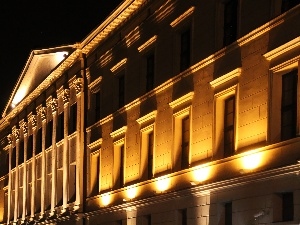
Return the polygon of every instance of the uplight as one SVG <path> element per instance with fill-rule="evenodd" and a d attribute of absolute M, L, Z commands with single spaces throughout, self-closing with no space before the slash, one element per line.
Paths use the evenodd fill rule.
<path fill-rule="evenodd" d="M 101 201 L 104 206 L 106 206 L 110 204 L 111 202 L 111 195 L 109 194 L 105 194 L 101 196 Z"/>
<path fill-rule="evenodd" d="M 210 172 L 210 171 L 209 167 L 204 167 L 197 169 L 193 171 L 194 180 L 197 182 L 202 182 L 208 179 Z"/>
<path fill-rule="evenodd" d="M 247 155 L 243 157 L 242 158 L 242 165 L 243 169 L 250 170 L 254 169 L 260 166 L 262 162 L 262 153 L 255 153 L 253 154 Z"/>
<path fill-rule="evenodd" d="M 158 191 L 162 192 L 166 190 L 170 187 L 170 178 L 166 177 L 164 178 L 160 178 L 160 179 L 156 181 L 156 187 Z"/>
<path fill-rule="evenodd" d="M 126 194 L 128 199 L 134 199 L 137 195 L 137 187 L 131 187 L 126 190 Z"/>

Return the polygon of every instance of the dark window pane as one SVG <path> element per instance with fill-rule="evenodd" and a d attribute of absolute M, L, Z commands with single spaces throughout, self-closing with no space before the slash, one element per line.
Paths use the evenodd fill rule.
<path fill-rule="evenodd" d="M 285 221 L 292 221 L 294 217 L 294 208 L 293 193 L 291 192 L 287 192 L 289 193 L 283 193 L 282 196 L 282 220 Z"/>
<path fill-rule="evenodd" d="M 31 135 L 28 137 L 27 148 L 27 159 L 28 159 L 32 158 L 33 150 L 33 135 Z"/>
<path fill-rule="evenodd" d="M 62 113 L 58 115 L 57 122 L 56 138 L 57 140 L 55 141 L 59 141 L 63 139 L 64 137 L 64 113 Z"/>
<path fill-rule="evenodd" d="M 235 96 L 233 96 L 225 100 L 224 119 L 224 156 L 226 157 L 230 156 L 234 154 L 234 131 L 235 111 Z"/>
<path fill-rule="evenodd" d="M 147 65 L 146 82 L 146 90 L 147 92 L 153 89 L 154 83 L 154 54 L 150 54 L 149 56 L 148 54 L 147 61 Z"/>
<path fill-rule="evenodd" d="M 100 121 L 100 109 L 101 105 L 100 107 L 101 99 L 101 92 L 99 91 L 95 93 L 95 121 L 96 123 L 99 119 Z"/>
<path fill-rule="evenodd" d="M 150 132 L 148 135 L 148 179 L 152 179 L 153 175 L 153 155 L 154 141 L 154 137 L 153 132 Z"/>
<path fill-rule="evenodd" d="M 42 130 L 41 128 L 37 130 L 36 145 L 36 154 L 40 154 L 38 153 L 42 152 Z"/>
<path fill-rule="evenodd" d="M 188 168 L 189 164 L 189 149 L 190 131 L 190 119 L 188 115 L 187 117 L 183 118 L 182 121 L 182 144 L 181 161 L 181 169 L 185 169 Z"/>
<path fill-rule="evenodd" d="M 48 122 L 46 128 L 46 138 L 45 136 L 46 140 L 46 149 L 50 147 L 52 144 L 53 128 L 53 120 L 49 121 Z"/>
<path fill-rule="evenodd" d="M 125 78 L 124 73 L 122 76 L 121 74 L 118 78 L 118 84 L 119 90 L 118 94 L 119 94 L 118 98 L 119 100 L 119 108 L 123 107 L 125 103 Z"/>
<path fill-rule="evenodd" d="M 180 61 L 180 72 L 184 71 L 186 69 L 190 66 L 190 31 L 189 29 L 187 30 L 181 34 L 181 44 Z"/>
<path fill-rule="evenodd" d="M 24 142 L 22 139 L 19 144 L 19 156 L 18 165 L 22 164 L 23 162 L 24 164 Z"/>
<path fill-rule="evenodd" d="M 124 151 L 124 145 L 121 145 L 120 148 L 120 167 L 119 182 L 120 180 L 119 185 L 119 187 L 123 187 L 124 183 L 124 166 L 125 168 L 124 161 L 124 156 L 125 158 Z"/>
<path fill-rule="evenodd" d="M 70 108 L 69 125 L 68 123 L 69 127 L 69 131 L 68 134 L 71 134 L 75 132 L 76 131 L 77 117 L 77 105 L 76 103 L 70 106 Z"/>
<path fill-rule="evenodd" d="M 230 202 L 228 203 L 226 203 L 225 206 L 225 225 L 232 225 L 232 203 Z"/>
<path fill-rule="evenodd" d="M 15 147 L 13 148 L 12 149 L 11 163 L 11 167 L 12 169 L 16 167 L 16 147 Z"/>
<path fill-rule="evenodd" d="M 297 109 L 297 79 L 298 81 L 297 74 L 297 70 L 295 70 L 282 76 L 282 89 L 281 110 L 281 140 L 287 140 L 296 136 L 296 131 Z"/>

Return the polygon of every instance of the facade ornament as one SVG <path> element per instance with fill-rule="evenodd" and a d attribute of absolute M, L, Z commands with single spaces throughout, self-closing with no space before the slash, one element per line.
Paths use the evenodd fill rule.
<path fill-rule="evenodd" d="M 76 95 L 80 93 L 82 91 L 83 83 L 82 78 L 77 78 L 74 82 L 75 89 L 76 91 Z"/>
<path fill-rule="evenodd" d="M 21 129 L 22 129 L 24 135 L 27 135 L 28 130 L 28 126 L 27 122 L 23 122 L 21 125 Z"/>
<path fill-rule="evenodd" d="M 20 138 L 20 130 L 15 128 L 14 130 L 13 128 L 13 135 L 15 138 L 15 140 L 19 140 Z"/>
<path fill-rule="evenodd" d="M 64 89 L 63 92 L 62 96 L 63 102 L 64 105 L 69 102 L 70 96 L 70 90 L 68 89 Z"/>
<path fill-rule="evenodd" d="M 31 115 L 30 120 L 33 130 L 34 129 L 37 127 L 37 119 L 36 115 Z"/>
<path fill-rule="evenodd" d="M 46 119 L 47 112 L 46 107 L 42 107 L 39 109 L 39 113 L 41 117 L 42 121 Z"/>
<path fill-rule="evenodd" d="M 56 112 L 58 107 L 58 102 L 56 98 L 52 98 L 51 103 L 50 101 L 50 105 L 52 112 L 52 113 Z"/>
<path fill-rule="evenodd" d="M 12 134 L 10 134 L 7 136 L 8 144 L 11 145 L 12 143 L 13 138 Z"/>

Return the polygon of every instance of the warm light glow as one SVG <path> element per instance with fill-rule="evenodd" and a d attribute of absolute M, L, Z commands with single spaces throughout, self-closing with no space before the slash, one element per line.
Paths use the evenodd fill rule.
<path fill-rule="evenodd" d="M 208 167 L 201 167 L 203 168 L 199 168 L 193 171 L 194 181 L 198 182 L 202 182 L 208 179 L 210 172 L 210 168 Z"/>
<path fill-rule="evenodd" d="M 250 154 L 245 156 L 241 158 L 242 162 L 242 166 L 243 168 L 241 169 L 251 170 L 256 168 L 260 166 L 262 162 L 262 153 L 259 152 L 259 153 Z"/>
<path fill-rule="evenodd" d="M 111 195 L 109 194 L 105 194 L 101 196 L 101 201 L 104 206 L 106 206 L 110 204 L 111 202 Z"/>
<path fill-rule="evenodd" d="M 156 181 L 156 187 L 158 191 L 162 192 L 166 190 L 170 187 L 170 178 L 166 177 L 162 178 L 160 178 L 160 179 Z"/>
<path fill-rule="evenodd" d="M 58 52 L 54 55 L 56 55 L 56 61 L 59 62 L 60 62 L 64 59 L 65 59 L 68 54 L 68 52 L 64 51 L 60 52 Z"/>
<path fill-rule="evenodd" d="M 128 199 L 134 199 L 137 195 L 137 187 L 129 187 L 126 191 L 126 195 Z"/>

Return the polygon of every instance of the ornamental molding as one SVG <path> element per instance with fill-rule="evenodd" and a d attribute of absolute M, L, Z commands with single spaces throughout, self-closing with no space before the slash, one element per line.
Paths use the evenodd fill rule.
<path fill-rule="evenodd" d="M 68 89 L 63 89 L 62 96 L 63 103 L 64 105 L 68 103 L 69 103 L 70 97 L 70 90 Z"/>
<path fill-rule="evenodd" d="M 38 113 L 40 116 L 42 121 L 46 120 L 47 112 L 47 108 L 45 107 L 41 107 L 37 110 L 38 112 Z"/>
<path fill-rule="evenodd" d="M 138 118 L 136 121 L 141 125 L 146 123 L 150 121 L 154 121 L 157 113 L 157 110 L 155 110 L 147 114 L 142 117 Z"/>
<path fill-rule="evenodd" d="M 126 65 L 127 59 L 128 58 L 125 58 L 120 61 L 114 66 L 110 69 L 112 73 L 113 72 L 114 73 L 119 70 L 123 67 L 124 67 L 125 63 Z"/>
<path fill-rule="evenodd" d="M 20 138 L 20 130 L 14 127 L 12 130 L 12 134 L 16 141 L 18 141 Z"/>
<path fill-rule="evenodd" d="M 185 95 L 169 103 L 169 106 L 173 109 L 178 106 L 182 105 L 188 102 L 191 102 L 193 98 L 194 94 L 194 92 L 190 92 Z"/>
<path fill-rule="evenodd" d="M 82 78 L 78 78 L 74 80 L 74 89 L 75 87 L 76 94 L 77 96 L 80 92 L 81 94 L 81 92 L 83 88 L 83 79 Z"/>
<path fill-rule="evenodd" d="M 216 79 L 210 82 L 210 85 L 214 88 L 215 88 L 229 81 L 234 79 L 235 78 L 239 77 L 241 74 L 241 70 L 242 72 L 241 68 L 236 68 L 238 69 L 233 70 L 228 73 L 227 73 Z"/>
<path fill-rule="evenodd" d="M 140 53 L 144 51 L 155 43 L 157 39 L 157 35 L 155 35 L 152 37 L 147 41 L 139 47 L 138 46 L 138 50 Z"/>
<path fill-rule="evenodd" d="M 29 118 L 29 122 L 30 122 L 33 129 L 35 129 L 37 126 L 37 116 L 35 115 L 31 115 Z"/>
<path fill-rule="evenodd" d="M 20 128 L 22 129 L 23 135 L 27 135 L 28 131 L 28 123 L 24 121 L 21 121 L 20 124 Z"/>
<path fill-rule="evenodd" d="M 110 133 L 110 136 L 113 138 L 115 138 L 119 136 L 125 135 L 125 134 L 127 127 L 128 126 L 124 126 L 122 127 L 117 130 Z"/>
<path fill-rule="evenodd" d="M 56 98 L 52 98 L 49 103 L 50 109 L 51 107 L 52 113 L 53 113 L 57 112 L 58 106 L 58 100 Z"/>
<path fill-rule="evenodd" d="M 10 133 L 7 137 L 8 145 L 11 145 L 13 140 L 13 135 L 11 134 Z"/>
<path fill-rule="evenodd" d="M 177 18 L 173 21 L 170 24 L 171 27 L 174 28 L 177 26 L 183 21 L 187 18 L 192 15 L 195 9 L 195 7 L 193 6 L 190 8 Z"/>

